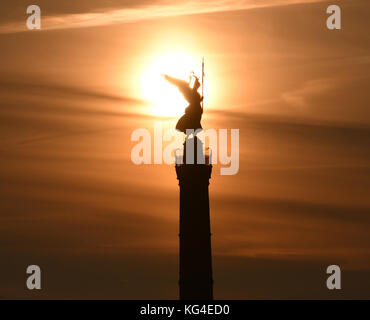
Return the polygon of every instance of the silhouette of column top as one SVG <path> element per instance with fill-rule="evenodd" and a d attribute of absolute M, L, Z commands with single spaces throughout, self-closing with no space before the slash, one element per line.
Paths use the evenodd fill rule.
<path fill-rule="evenodd" d="M 177 179 L 196 183 L 200 183 L 200 181 L 207 181 L 211 178 L 212 166 L 210 163 L 211 159 L 209 155 L 204 155 L 203 148 L 203 144 L 199 138 L 193 137 L 186 140 L 184 144 L 184 150 L 182 155 L 176 155 L 176 167 Z"/>
<path fill-rule="evenodd" d="M 177 162 L 175 167 L 180 189 L 180 228 L 179 239 L 180 245 L 179 268 L 179 296 L 181 300 L 213 300 L 213 292 L 212 261 L 210 220 L 209 195 L 208 189 L 212 171 L 212 166 L 203 153 L 203 144 L 196 136 L 192 138 L 187 138 L 184 144 L 184 150 L 183 155 L 179 157 L 180 163 Z"/>

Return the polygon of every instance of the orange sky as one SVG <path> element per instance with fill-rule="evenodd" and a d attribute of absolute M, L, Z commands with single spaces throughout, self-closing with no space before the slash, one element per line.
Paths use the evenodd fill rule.
<path fill-rule="evenodd" d="M 134 166 L 130 159 L 132 130 L 139 128 L 152 130 L 154 121 L 175 121 L 154 116 L 147 111 L 153 109 L 143 95 L 142 80 L 156 58 L 169 52 L 179 52 L 196 58 L 206 57 L 207 92 L 203 128 L 240 128 L 240 172 L 234 176 L 220 176 L 218 166 L 214 169 L 210 187 L 215 293 L 216 299 L 370 297 L 370 201 L 368 196 L 370 187 L 370 95 L 368 90 L 370 63 L 369 23 L 365 13 L 370 6 L 359 0 L 340 0 L 343 16 L 343 30 L 330 32 L 325 25 L 326 7 L 339 1 L 218 1 L 200 1 L 190 6 L 184 1 L 101 1 L 75 1 L 67 5 L 54 1 L 39 1 L 45 21 L 42 31 L 24 31 L 26 2 L 3 1 L 6 9 L 1 11 L 0 25 L 1 177 L 0 249 L 1 265 L 0 298 L 74 298 L 177 299 L 178 209 L 178 188 L 174 167 L 165 165 Z M 29 264 L 39 264 L 45 272 L 45 284 L 41 294 L 24 290 L 25 269 Z M 339 294 L 325 289 L 326 267 L 332 263 L 342 266 L 344 288 Z"/>

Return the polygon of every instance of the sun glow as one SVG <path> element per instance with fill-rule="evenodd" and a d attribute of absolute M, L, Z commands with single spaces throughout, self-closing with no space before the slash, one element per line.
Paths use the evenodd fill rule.
<path fill-rule="evenodd" d="M 142 96 L 152 104 L 152 108 L 151 113 L 160 116 L 181 116 L 184 112 L 187 103 L 186 101 L 176 87 L 167 82 L 162 76 L 162 74 L 167 74 L 174 77 L 188 81 L 192 71 L 194 71 L 197 76 L 201 76 L 201 63 L 200 59 L 193 58 L 189 55 L 181 53 L 172 53 L 158 56 L 151 61 L 142 82 Z"/>

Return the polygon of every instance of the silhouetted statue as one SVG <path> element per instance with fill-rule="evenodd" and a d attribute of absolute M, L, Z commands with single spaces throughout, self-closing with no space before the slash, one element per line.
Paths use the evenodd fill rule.
<path fill-rule="evenodd" d="M 198 129 L 202 129 L 201 123 L 201 119 L 203 111 L 201 104 L 203 98 L 198 92 L 200 85 L 199 78 L 194 75 L 193 76 L 195 79 L 193 87 L 191 87 L 189 82 L 166 75 L 163 76 L 169 82 L 177 87 L 189 104 L 185 110 L 185 114 L 180 118 L 176 125 L 176 129 L 186 134 L 186 129 L 192 129 L 195 131 Z"/>

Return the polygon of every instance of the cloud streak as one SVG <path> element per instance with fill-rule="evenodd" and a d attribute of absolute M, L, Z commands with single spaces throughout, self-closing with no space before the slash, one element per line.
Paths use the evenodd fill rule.
<path fill-rule="evenodd" d="M 158 4 L 136 7 L 108 9 L 104 12 L 93 12 L 53 15 L 42 17 L 42 30 L 52 30 L 93 27 L 113 24 L 138 22 L 147 20 L 188 15 L 235 11 L 259 8 L 300 4 L 306 4 L 320 2 L 324 0 L 266 0 L 258 1 L 250 0 L 232 1 L 228 0 L 218 1 L 213 0 L 209 1 L 202 1 L 160 5 Z M 14 33 L 27 31 L 25 22 L 12 22 L 6 24 L 0 25 L 0 34 L 9 33 Z"/>

